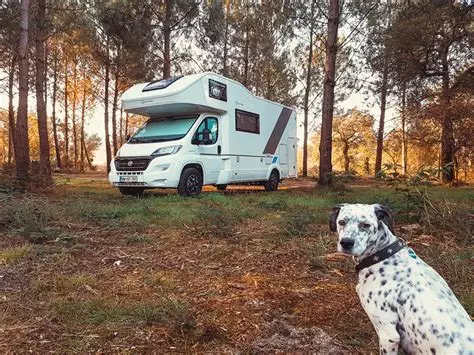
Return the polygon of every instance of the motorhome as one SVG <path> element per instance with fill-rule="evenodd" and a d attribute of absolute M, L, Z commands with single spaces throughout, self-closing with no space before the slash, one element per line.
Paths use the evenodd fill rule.
<path fill-rule="evenodd" d="M 294 109 L 256 96 L 238 82 L 211 72 L 206 72 L 133 85 L 122 96 L 122 106 L 125 112 L 148 117 L 147 122 L 131 136 L 118 152 L 110 167 L 109 180 L 112 185 L 119 188 L 121 193 L 127 195 L 141 194 L 145 189 L 158 188 L 175 188 L 182 196 L 191 196 L 200 194 L 203 185 L 212 185 L 223 191 L 229 184 L 261 184 L 268 191 L 275 191 L 282 179 L 297 178 L 297 161 L 296 114 Z"/>

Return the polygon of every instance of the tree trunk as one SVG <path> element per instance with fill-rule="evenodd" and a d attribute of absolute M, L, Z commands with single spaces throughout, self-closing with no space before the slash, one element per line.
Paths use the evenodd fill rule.
<path fill-rule="evenodd" d="M 54 63 L 53 76 L 53 82 L 52 105 L 52 113 L 53 129 L 53 133 L 55 150 L 57 166 L 60 170 L 62 166 L 61 159 L 59 143 L 57 130 L 56 113 L 57 88 L 58 65 L 58 57 L 55 53 Z"/>
<path fill-rule="evenodd" d="M 118 84 L 118 71 L 116 71 L 114 81 L 114 94 L 113 98 L 112 115 L 112 133 L 113 151 L 114 157 L 117 153 L 118 148 L 117 131 L 117 118 L 116 112 L 117 114 L 118 89 L 119 85 Z"/>
<path fill-rule="evenodd" d="M 83 77 L 83 91 L 82 96 L 81 117 L 81 121 L 80 142 L 80 171 L 84 173 L 84 163 L 85 141 L 85 118 L 86 96 L 86 74 L 84 70 Z"/>
<path fill-rule="evenodd" d="M 108 110 L 109 106 L 109 92 L 110 70 L 110 60 L 109 43 L 109 39 L 107 36 L 106 43 L 106 51 L 105 74 L 105 84 L 104 107 L 104 114 L 105 136 L 106 158 L 107 168 L 107 172 L 110 172 L 111 156 L 111 150 L 109 134 L 109 114 Z"/>
<path fill-rule="evenodd" d="M 77 168 L 78 158 L 77 129 L 76 114 L 77 92 L 77 61 L 74 61 L 73 78 L 73 93 L 72 114 L 72 119 L 73 137 L 74 159 L 74 168 Z"/>
<path fill-rule="evenodd" d="M 249 54 L 250 48 L 249 31 L 248 27 L 246 27 L 245 38 L 244 57 L 244 72 L 243 85 L 248 88 L 249 82 L 249 77 L 248 79 L 249 73 Z"/>
<path fill-rule="evenodd" d="M 126 111 L 125 120 L 124 137 L 125 137 L 124 141 L 127 141 L 127 137 L 129 133 L 128 132 L 129 115 L 128 111 L 127 113 Z"/>
<path fill-rule="evenodd" d="M 320 146 L 319 185 L 332 185 L 332 130 L 334 103 L 335 74 L 336 70 L 337 40 L 337 36 L 339 21 L 339 10 L 340 12 L 339 0 L 330 0 L 329 6 L 328 23 L 328 34 L 326 44 L 325 75 L 322 109 L 322 120 Z"/>
<path fill-rule="evenodd" d="M 384 137 L 384 128 L 386 108 L 387 91 L 388 91 L 387 85 L 388 83 L 388 62 L 387 58 L 384 58 L 384 66 L 382 76 L 381 99 L 381 108 L 377 138 L 376 156 L 375 167 L 375 176 L 378 176 L 382 169 L 382 160 Z"/>
<path fill-rule="evenodd" d="M 36 16 L 37 26 L 37 30 L 35 47 L 36 57 L 36 80 L 35 84 L 36 92 L 36 100 L 39 136 L 40 148 L 40 175 L 42 183 L 51 183 L 51 172 L 50 153 L 47 122 L 47 117 L 45 97 L 45 82 L 46 78 L 45 71 L 45 36 L 44 31 L 46 11 L 46 4 L 45 0 L 37 0 L 37 12 Z"/>
<path fill-rule="evenodd" d="M 16 61 L 16 55 L 13 55 L 11 61 L 11 65 L 9 69 L 8 95 L 8 111 L 9 131 L 9 135 L 8 158 L 8 165 L 11 166 L 13 158 L 13 154 L 15 145 L 15 115 L 13 103 L 13 91 L 15 75 Z"/>
<path fill-rule="evenodd" d="M 94 168 L 87 149 L 87 145 L 85 143 L 84 145 L 84 153 L 90 170 L 93 170 Z"/>
<path fill-rule="evenodd" d="M 442 131 L 441 136 L 441 158 L 442 178 L 444 183 L 450 183 L 455 179 L 454 162 L 454 143 L 453 122 L 451 117 L 450 100 L 449 78 L 448 55 L 448 51 L 446 48 L 443 52 L 442 63 L 443 72 L 442 79 L 442 100 L 444 109 L 443 112 Z"/>
<path fill-rule="evenodd" d="M 17 179 L 22 183 L 26 183 L 29 178 L 30 158 L 28 128 L 28 32 L 29 0 L 21 0 L 20 21 L 20 28 L 21 30 L 18 48 L 19 68 L 19 98 L 17 114 L 17 120 L 15 132 L 16 133 L 15 144 L 16 170 Z"/>
<path fill-rule="evenodd" d="M 405 117 L 406 111 L 406 84 L 407 83 L 403 82 L 402 89 L 402 105 L 401 116 L 402 136 L 402 140 L 401 145 L 402 143 L 402 175 L 406 176 L 407 172 L 407 152 L 406 131 L 406 115 Z"/>
<path fill-rule="evenodd" d="M 163 26 L 164 51 L 163 56 L 164 63 L 163 64 L 163 78 L 171 78 L 171 56 L 170 52 L 171 38 L 171 21 L 173 2 L 175 0 L 167 0 L 166 5 L 165 16 Z"/>
<path fill-rule="evenodd" d="M 225 27 L 224 36 L 223 61 L 223 65 L 222 74 L 223 76 L 227 76 L 228 72 L 227 64 L 228 56 L 228 30 L 229 24 L 228 24 L 229 2 L 227 2 L 227 6 L 225 10 Z"/>
<path fill-rule="evenodd" d="M 349 172 L 350 162 L 349 153 L 348 155 L 349 149 L 349 145 L 347 142 L 343 142 L 343 147 L 344 165 L 344 172 L 347 173 Z"/>
<path fill-rule="evenodd" d="M 68 169 L 69 167 L 69 137 L 68 116 L 68 65 L 67 58 L 65 58 L 65 81 L 64 102 L 65 102 L 64 107 L 65 113 L 64 128 L 64 132 L 65 154 L 64 159 L 65 163 L 65 168 Z"/>
<path fill-rule="evenodd" d="M 123 136 L 123 107 L 121 104 L 120 110 L 119 123 L 120 121 L 119 132 L 119 144 L 120 146 L 123 145 L 124 141 Z"/>
<path fill-rule="evenodd" d="M 306 80 L 306 84 L 304 98 L 304 122 L 303 127 L 304 127 L 303 150 L 303 167 L 302 174 L 305 178 L 308 174 L 308 126 L 309 104 L 309 99 L 311 88 L 312 67 L 313 53 L 313 34 L 314 26 L 313 22 L 314 12 L 315 0 L 312 0 L 311 7 L 310 32 L 310 36 L 308 58 L 307 65 Z"/>

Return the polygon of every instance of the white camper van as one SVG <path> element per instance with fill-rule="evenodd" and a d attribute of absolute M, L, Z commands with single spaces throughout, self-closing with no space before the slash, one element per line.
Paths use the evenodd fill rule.
<path fill-rule="evenodd" d="M 134 85 L 122 95 L 122 107 L 126 112 L 149 117 L 148 121 L 121 147 L 111 165 L 109 180 L 112 185 L 118 187 L 122 194 L 141 194 L 145 188 L 177 188 L 180 195 L 186 196 L 199 195 L 203 185 L 213 185 L 222 191 L 230 184 L 254 183 L 264 185 L 266 190 L 275 191 L 282 179 L 297 177 L 297 158 L 296 115 L 293 109 L 255 96 L 239 83 L 214 73 L 207 72 Z"/>

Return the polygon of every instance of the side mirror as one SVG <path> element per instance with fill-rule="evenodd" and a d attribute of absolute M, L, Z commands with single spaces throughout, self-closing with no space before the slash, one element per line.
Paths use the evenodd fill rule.
<path fill-rule="evenodd" d="M 211 133 L 207 132 L 198 132 L 200 133 L 196 133 L 195 137 L 193 138 L 191 143 L 193 144 L 200 145 L 207 145 L 212 144 L 212 137 Z"/>
<path fill-rule="evenodd" d="M 131 137 L 130 133 L 129 135 L 128 133 L 126 136 L 126 141 L 129 141 Z"/>

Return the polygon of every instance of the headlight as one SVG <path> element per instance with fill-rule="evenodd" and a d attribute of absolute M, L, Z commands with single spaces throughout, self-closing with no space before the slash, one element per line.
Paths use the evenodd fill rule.
<path fill-rule="evenodd" d="M 178 152 L 182 147 L 182 145 L 177 145 L 173 146 L 163 147 L 156 150 L 151 154 L 154 157 L 168 155 L 174 154 Z"/>

